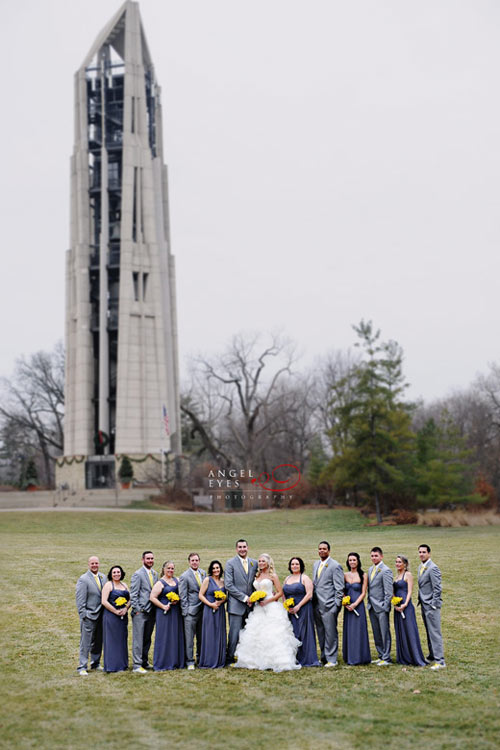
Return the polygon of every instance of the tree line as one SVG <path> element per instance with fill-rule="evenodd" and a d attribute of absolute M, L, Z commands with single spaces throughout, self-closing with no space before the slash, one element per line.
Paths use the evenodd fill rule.
<path fill-rule="evenodd" d="M 429 402 L 412 402 L 406 395 L 408 385 L 403 370 L 403 350 L 397 342 L 383 339 L 371 321 L 362 321 L 354 326 L 355 340 L 352 350 L 331 351 L 308 370 L 299 369 L 294 343 L 281 335 L 259 336 L 236 335 L 222 353 L 210 357 L 193 357 L 181 397 L 181 413 L 183 450 L 189 470 L 186 486 L 192 486 L 194 477 L 206 476 L 208 467 L 252 469 L 254 476 L 285 463 L 300 467 L 302 478 L 298 492 L 304 501 L 367 507 L 375 511 L 378 520 L 395 510 L 480 505 L 496 506 L 500 491 L 500 366 L 495 365 L 463 391 Z M 63 453 L 64 355 L 61 344 L 51 353 L 39 352 L 18 362 L 12 377 L 1 381 L 0 432 L 0 481 L 23 486 L 30 461 L 36 466 L 42 484 L 53 484 L 53 457 Z"/>

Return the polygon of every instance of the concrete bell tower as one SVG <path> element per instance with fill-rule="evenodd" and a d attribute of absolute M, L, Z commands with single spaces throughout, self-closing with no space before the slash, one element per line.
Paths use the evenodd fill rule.
<path fill-rule="evenodd" d="M 113 486 L 115 479 L 115 460 L 125 454 L 131 459 L 135 476 L 141 478 L 159 467 L 165 454 L 177 455 L 181 452 L 177 334 L 174 259 L 170 249 L 167 171 L 163 158 L 161 98 L 136 2 L 127 0 L 98 36 L 75 77 L 75 122 L 74 151 L 71 160 L 71 240 L 66 261 L 66 402 L 64 455 L 57 463 L 57 481 L 76 488 Z"/>

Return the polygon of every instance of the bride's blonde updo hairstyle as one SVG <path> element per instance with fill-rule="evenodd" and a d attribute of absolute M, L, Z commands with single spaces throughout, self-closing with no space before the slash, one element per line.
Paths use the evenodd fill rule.
<path fill-rule="evenodd" d="M 264 558 L 268 564 L 269 574 L 272 575 L 276 572 L 275 571 L 274 562 L 270 555 L 266 553 L 262 553 L 259 558 Z"/>

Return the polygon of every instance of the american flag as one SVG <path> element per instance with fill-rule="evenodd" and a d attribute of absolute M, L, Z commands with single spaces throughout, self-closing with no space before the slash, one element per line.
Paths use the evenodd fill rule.
<path fill-rule="evenodd" d="M 163 422 L 165 430 L 165 434 L 168 436 L 170 435 L 170 431 L 168 414 L 165 405 L 163 405 L 163 410 L 162 408 L 163 416 Z"/>

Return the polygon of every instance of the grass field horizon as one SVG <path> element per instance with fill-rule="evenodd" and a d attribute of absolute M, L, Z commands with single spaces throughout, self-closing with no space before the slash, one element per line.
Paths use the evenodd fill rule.
<path fill-rule="evenodd" d="M 500 727 L 498 604 L 499 527 L 422 528 L 413 526 L 373 527 L 355 510 L 306 509 L 231 515 L 99 512 L 1 513 L 0 528 L 2 564 L 2 706 L 0 718 L 0 746 L 8 748 L 120 748 L 131 743 L 140 748 L 180 747 L 188 744 L 207 749 L 223 743 L 227 748 L 262 748 L 278 743 L 294 748 L 358 748 L 377 744 L 389 748 L 410 748 L 417 744 L 430 748 L 497 748 Z M 396 554 L 408 555 L 414 573 L 418 564 L 417 545 L 427 542 L 443 574 L 443 630 L 447 668 L 438 672 L 395 665 L 387 668 L 339 666 L 336 670 L 309 669 L 283 674 L 226 670 L 112 675 L 94 673 L 83 679 L 76 674 L 79 628 L 74 596 L 76 579 L 85 571 L 88 555 L 98 554 L 104 574 L 116 562 L 125 567 L 127 584 L 145 549 L 153 549 L 157 571 L 165 559 L 174 559 L 178 576 L 187 566 L 188 552 L 199 552 L 204 569 L 214 557 L 225 561 L 234 554 L 234 542 L 241 537 L 247 538 L 253 558 L 265 551 L 272 555 L 282 581 L 291 555 L 301 555 L 310 574 L 319 540 L 326 539 L 332 544 L 332 556 L 344 566 L 348 552 L 358 551 L 367 570 L 370 548 L 376 544 L 384 549 L 384 560 L 393 570 Z M 424 634 L 419 611 L 416 615 L 424 644 Z"/>

